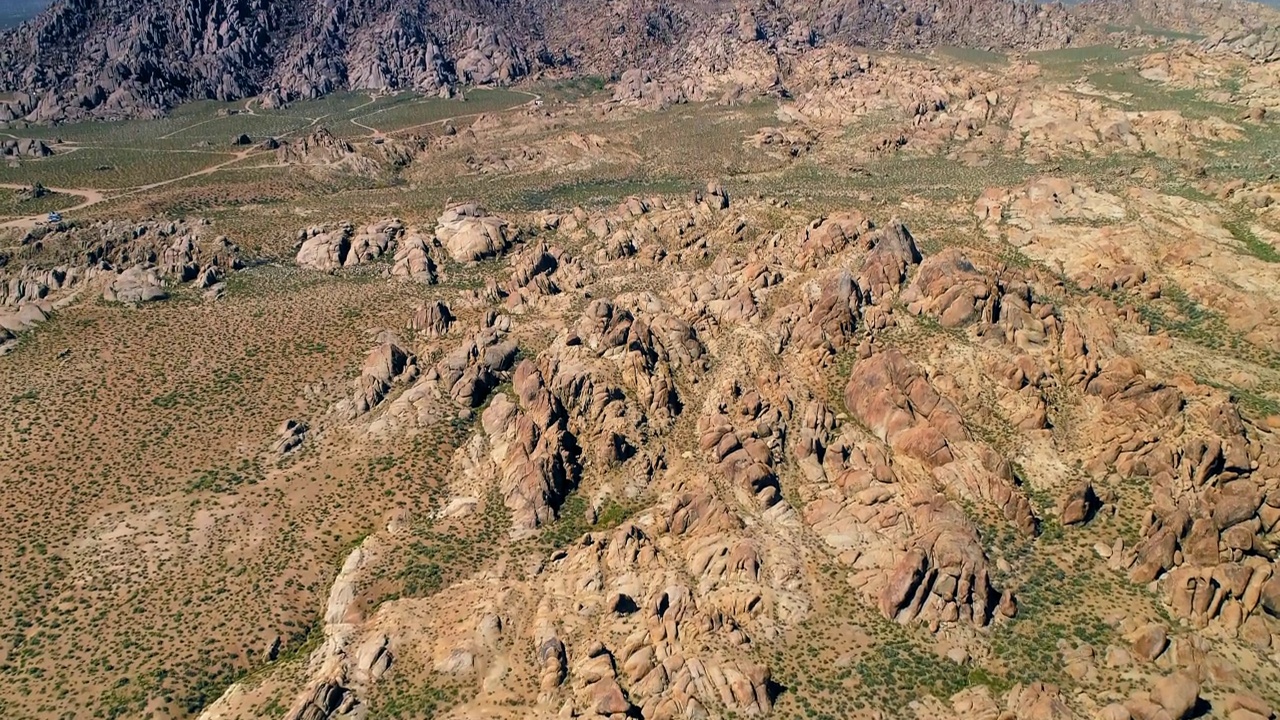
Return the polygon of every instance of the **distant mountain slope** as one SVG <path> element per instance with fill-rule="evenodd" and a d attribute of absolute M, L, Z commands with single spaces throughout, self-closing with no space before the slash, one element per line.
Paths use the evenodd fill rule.
<path fill-rule="evenodd" d="M 823 43 L 876 48 L 916 48 L 941 45 L 1005 49 L 1058 48 L 1117 26 L 1157 26 L 1209 35 L 1219 24 L 1248 25 L 1259 14 L 1272 12 L 1256 4 L 1231 0 L 1089 0 L 1073 6 L 1018 0 L 155 0 L 58 0 L 34 20 L 0 35 L 0 91 L 18 93 L 15 101 L 0 105 L 0 118 L 46 121 L 155 115 L 180 102 L 195 99 L 231 100 L 262 95 L 268 104 L 315 97 L 340 89 L 434 91 L 445 86 L 507 83 L 545 70 L 615 76 L 633 68 L 679 78 L 726 71 L 744 51 L 763 52 L 777 63 Z"/>
<path fill-rule="evenodd" d="M 445 85 L 504 83 L 547 68 L 612 75 L 634 67 L 671 69 L 701 59 L 682 56 L 681 47 L 710 38 L 767 45 L 772 52 L 833 42 L 876 47 L 918 47 L 944 43 L 988 47 L 1058 47 L 1070 41 L 1072 32 L 1065 9 L 1059 4 L 1041 5 L 1025 0 L 708 0 L 693 2 L 654 0 L 164 0 L 143 3 L 121 0 L 60 0 L 29 24 L 0 36 L 0 90 L 30 92 L 1 115 L 41 121 L 154 114 L 182 101 L 200 98 L 235 99 L 262 94 L 275 101 L 318 96 L 338 89 L 412 89 L 431 91 Z"/>
<path fill-rule="evenodd" d="M 1248 27 L 1275 23 L 1277 16 L 1274 10 L 1256 2 L 1236 0 L 1084 0 L 1073 8 L 1073 12 L 1083 23 L 1109 23 L 1124 25 L 1140 22 L 1148 26 L 1206 36 L 1227 28 Z M 1280 0 L 1271 0 L 1270 5 L 1280 4 Z"/>

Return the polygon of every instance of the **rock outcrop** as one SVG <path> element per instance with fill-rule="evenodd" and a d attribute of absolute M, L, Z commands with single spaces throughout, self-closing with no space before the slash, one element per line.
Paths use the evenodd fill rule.
<path fill-rule="evenodd" d="M 541 372 L 531 361 L 525 360 L 515 370 L 512 381 L 516 399 L 514 403 L 504 394 L 498 395 L 482 415 L 482 424 L 492 447 L 492 457 L 499 476 L 499 486 L 505 505 L 511 514 L 513 530 L 521 531 L 532 530 L 553 520 L 564 498 L 576 486 L 580 472 L 576 439 L 567 431 L 568 416 L 558 398 L 547 389 Z"/>
<path fill-rule="evenodd" d="M 319 127 L 298 139 L 273 141 L 277 163 L 288 165 L 295 165 L 322 171 L 340 171 L 352 175 L 376 175 L 385 168 L 378 157 L 366 151 L 365 147 L 358 147 L 349 140 L 335 136 L 327 128 Z"/>
<path fill-rule="evenodd" d="M 470 336 L 446 354 L 426 378 L 437 381 L 444 392 L 456 403 L 465 408 L 477 407 L 484 403 L 490 392 L 496 387 L 512 368 L 518 353 L 518 344 L 504 338 L 505 332 L 492 326 Z"/>
<path fill-rule="evenodd" d="M 103 299 L 112 302 L 135 304 L 166 299 L 168 294 L 156 269 L 142 265 L 135 265 L 122 272 L 115 278 L 109 282 L 103 293 Z"/>
<path fill-rule="evenodd" d="M 770 713 L 782 690 L 772 679 L 794 668 L 792 639 L 839 633 L 806 669 L 817 681 L 828 663 L 867 694 L 887 636 L 943 681 L 895 710 L 924 717 L 1181 717 L 1205 710 L 1247 719 L 1257 703 L 1219 712 L 1220 690 L 1250 681 L 1231 662 L 1264 668 L 1280 641 L 1276 535 L 1280 520 L 1278 420 L 1271 413 L 1279 279 L 1267 247 L 1276 244 L 1275 178 L 1222 181 L 1220 165 L 1191 181 L 1198 191 L 1165 195 L 1166 164 L 1090 182 L 1047 176 L 937 204 L 907 194 L 890 202 L 915 228 L 842 206 L 813 219 L 810 203 L 755 195 L 755 179 L 736 175 L 733 194 L 716 180 L 666 197 L 635 193 L 606 204 L 495 216 L 472 203 L 449 207 L 428 235 L 397 223 L 323 225 L 298 236 L 298 264 L 328 272 L 389 258 L 380 275 L 396 279 L 377 286 L 394 302 L 377 308 L 409 343 L 381 331 L 356 380 L 308 384 L 298 409 L 340 398 L 326 414 L 289 421 L 260 442 L 284 476 L 335 446 L 407 448 L 441 480 L 424 502 L 396 502 L 394 553 L 371 582 L 346 585 L 349 639 L 300 685 L 299 716 L 359 715 L 392 665 L 429 671 L 464 689 L 454 715 L 691 717 Z M 900 156 L 950 163 L 939 173 L 969 172 L 999 149 L 1034 164 L 1107 152 L 1137 164 L 1160 152 L 1189 163 L 1220 142 L 1267 131 L 1265 111 L 1245 130 L 1217 117 L 1132 109 L 1083 80 L 1057 81 L 1037 60 L 1014 56 L 1001 71 L 928 67 L 920 59 L 854 56 L 837 45 L 843 19 L 798 39 L 812 25 L 753 14 L 721 28 L 726 47 L 743 31 L 758 63 L 745 85 L 769 76 L 779 122 L 797 125 L 813 162 L 850 149 L 848 176 L 881 173 Z M 63 288 L 96 273 L 116 282 L 117 268 L 152 269 L 160 284 L 217 282 L 230 267 L 194 228 L 174 227 L 111 242 L 64 243 L 79 272 L 7 265 L 2 343 L 46 320 Z M 604 123 L 643 112 L 627 106 L 705 100 L 707 75 L 673 76 L 632 57 L 611 102 L 519 111 L 520 122 L 552 134 L 592 107 Z M 476 31 L 477 50 L 446 72 L 501 81 L 549 59 L 508 55 L 501 32 Z M 451 151 L 502 137 L 491 116 L 427 144 L 478 173 L 497 165 Z M 1185 81 L 1173 56 L 1134 64 L 1153 83 Z M 24 259 L 76 235 L 35 231 L 12 252 Z M 1001 680 L 948 697 L 927 696 L 985 672 Z M 309 152 L 344 162 L 342 140 L 319 136 Z M 872 114 L 894 125 L 882 138 L 849 131 Z M 918 10 L 920 43 L 949 2 Z M 362 83 L 388 81 L 379 64 L 357 68 Z M 887 206 L 877 191 L 854 187 L 866 208 Z M 1218 52 L 1181 42 L 1173 52 L 1221 59 Z M 482 539 L 464 553 L 440 538 Z M 1111 692 L 1116 677 L 1150 691 Z M 419 47 L 431 63 L 455 50 Z M 587 155 L 610 145 L 577 136 Z M 650 19 L 657 35 L 681 14 Z M 722 96 L 731 105 L 755 91 L 744 87 Z"/>
<path fill-rule="evenodd" d="M 352 418 L 367 414 L 379 406 L 393 389 L 411 383 L 418 375 L 417 357 L 393 340 L 389 340 L 376 346 L 365 358 L 358 377 L 353 381 L 351 396 L 334 405 L 334 411 L 340 415 Z"/>
<path fill-rule="evenodd" d="M 958 409 L 948 400 L 938 395 L 920 369 L 898 351 L 890 350 L 858 362 L 854 367 L 845 390 L 845 399 L 848 407 L 879 439 L 897 450 L 931 465 L 944 465 L 955 459 L 950 445 L 968 439 L 968 433 Z"/>
<path fill-rule="evenodd" d="M 395 251 L 391 273 L 393 276 L 402 277 L 426 284 L 434 284 L 438 279 L 438 245 L 433 241 L 426 238 L 416 230 L 411 230 L 400 239 Z"/>
<path fill-rule="evenodd" d="M 429 338 L 438 338 L 447 334 L 455 319 L 448 306 L 441 302 L 438 301 L 426 304 L 416 310 L 409 322 L 409 328 Z"/>
<path fill-rule="evenodd" d="M 277 455 L 285 455 L 295 450 L 303 443 L 309 430 L 306 424 L 297 420 L 290 419 L 281 423 L 276 432 L 276 439 L 272 444 L 272 452 Z"/>
<path fill-rule="evenodd" d="M 398 241 L 404 233 L 404 226 L 399 220 L 387 219 L 357 229 L 350 223 L 343 223 L 336 226 L 316 226 L 299 231 L 296 242 L 297 248 L 296 261 L 300 267 L 329 272 L 345 267 L 351 267 L 371 262 L 382 256 L 396 251 Z"/>
<path fill-rule="evenodd" d="M 54 151 L 46 141 L 33 138 L 25 138 L 21 139 L 10 139 L 0 142 L 0 156 L 14 158 L 45 158 L 53 155 Z"/>
<path fill-rule="evenodd" d="M 479 205 L 471 203 L 455 206 L 445 211 L 438 220 L 435 236 L 455 261 L 465 263 L 475 262 L 499 255 L 508 249 L 519 233 L 499 217 L 490 215 Z"/>

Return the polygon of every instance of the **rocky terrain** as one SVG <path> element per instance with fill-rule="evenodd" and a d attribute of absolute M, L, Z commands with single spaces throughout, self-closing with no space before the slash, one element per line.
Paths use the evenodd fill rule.
<path fill-rule="evenodd" d="M 183 102 L 205 98 L 227 101 L 254 98 L 266 109 L 339 91 L 450 93 L 460 86 L 506 84 L 533 77 L 579 75 L 621 78 L 620 92 L 694 98 L 721 90 L 706 84 L 706 76 L 734 67 L 743 79 L 762 72 L 748 91 L 779 90 L 773 82 L 799 58 L 818 48 L 916 49 L 945 46 L 1006 50 L 1034 50 L 1088 45 L 1119 34 L 1126 43 L 1156 28 L 1207 36 L 1209 46 L 1229 48 L 1260 60 L 1276 60 L 1275 13 L 1249 2 L 1091 0 L 1074 6 L 1018 0 L 879 3 L 785 2 L 766 5 L 738 0 L 698 4 L 634 3 L 479 3 L 463 6 L 420 2 L 327 2 L 153 3 L 139 8 L 116 0 L 65 0 L 0 37 L 0 91 L 10 91 L 0 104 L 0 122 L 23 119 L 38 122 L 156 116 Z M 644 89 L 651 76 L 660 76 L 669 87 Z"/>
<path fill-rule="evenodd" d="M 543 5 L 222 2 L 136 7 L 68 0 L 4 38 L 3 72 L 34 92 L 8 97 L 0 203 L 0 551 L 0 712 L 16 718 L 809 718 L 1029 720 L 1273 719 L 1280 713 L 1280 115 L 1271 11 L 1242 3 L 848 3 Z M 142 115 L 152 119 L 30 124 Z"/>
<path fill-rule="evenodd" d="M 612 74 L 659 71 L 698 83 L 697 76 L 717 66 L 743 63 L 743 56 L 781 68 L 791 56 L 820 45 L 914 48 L 941 45 L 1034 49 L 1070 45 L 1079 28 L 1061 5 L 1012 0 L 885 3 L 778 3 L 767 7 L 741 1 L 675 5 L 658 2 L 549 5 L 535 2 L 458 5 L 420 2 L 319 2 L 155 3 L 139 7 L 111 0 L 59 1 L 36 19 L 0 37 L 0 89 L 16 93 L 0 106 L 0 120 L 47 121 L 148 116 L 193 99 L 237 100 L 256 96 L 265 108 L 342 90 L 438 92 L 459 85 L 504 84 L 545 73 Z"/>
<path fill-rule="evenodd" d="M 446 210 L 426 254 L 496 264 L 484 287 L 417 309 L 400 332 L 380 336 L 346 397 L 307 424 L 345 423 L 354 435 L 410 436 L 454 415 L 472 428 L 454 452 L 432 513 L 411 522 L 397 516 L 351 550 L 328 596 L 319 644 L 294 675 L 233 685 L 202 718 L 250 717 L 268 693 L 290 686 L 287 718 L 321 718 L 382 711 L 393 686 L 449 687 L 447 717 L 769 715 L 794 689 L 785 675 L 797 625 L 854 609 L 831 601 L 838 587 L 882 621 L 926 629 L 948 664 L 1009 669 L 1021 647 L 992 648 L 993 637 L 1024 622 L 1022 605 L 1041 592 L 1028 574 L 1037 564 L 1097 567 L 1138 607 L 1098 606 L 1099 641 L 1061 639 L 1055 647 L 1075 693 L 1041 682 L 971 689 L 911 706 L 917 717 L 1191 717 L 1206 707 L 1222 718 L 1270 717 L 1280 585 L 1274 579 L 1274 533 L 1280 522 L 1273 416 L 1255 417 L 1228 393 L 1181 371 L 1165 375 L 1138 358 L 1174 353 L 1174 340 L 1145 328 L 1130 306 L 1089 289 L 1153 298 L 1210 280 L 1234 287 L 1232 263 L 1269 271 L 1212 244 L 1233 242 L 1212 220 L 1182 230 L 1154 217 L 1187 200 L 1136 190 L 1124 198 L 1048 178 L 1023 187 L 987 190 L 973 208 L 984 234 L 1023 251 L 1033 264 L 1012 267 L 973 247 L 923 252 L 908 225 L 848 210 L 811 220 L 759 200 L 735 198 L 714 182 L 685 201 L 632 197 L 613 209 L 545 214 L 516 232 L 470 205 Z M 358 599 L 431 528 L 464 528 L 479 517 L 506 548 L 434 593 L 364 605 Z M 1232 327 L 1249 347 L 1273 347 L 1270 300 L 1277 284 L 1255 274 L 1248 301 L 1222 296 L 1220 308 L 1254 304 L 1261 322 Z M 579 512 L 589 531 L 546 555 L 527 543 Z M 1195 260 L 1162 265 L 1146 258 L 1152 243 L 1179 248 Z M 339 237 L 423 236 L 387 221 Z M 895 710 L 832 699 L 843 716 L 888 717 Z M 1066 538 L 1060 559 L 1037 558 L 1051 534 Z M 308 232 L 297 262 L 314 266 L 308 246 L 333 234 Z M 872 643 L 812 651 L 845 653 L 878 653 Z M 624 289 L 634 278 L 659 275 L 664 283 Z M 1117 254 L 1094 260 L 1094 236 Z M 849 695 L 877 690 L 867 677 Z M 1085 234 L 1066 220 L 1099 223 Z M 1187 207 L 1177 217 L 1206 218 Z"/>

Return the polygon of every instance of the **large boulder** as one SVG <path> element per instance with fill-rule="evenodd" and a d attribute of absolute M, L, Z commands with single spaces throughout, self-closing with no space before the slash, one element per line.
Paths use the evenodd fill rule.
<path fill-rule="evenodd" d="M 307 425 L 301 421 L 289 419 L 278 425 L 276 432 L 276 439 L 272 444 L 272 452 L 278 455 L 285 455 L 300 446 L 304 440 L 309 429 Z"/>
<path fill-rule="evenodd" d="M 162 300 L 168 297 L 162 281 L 155 268 L 135 265 L 120 274 L 107 285 L 102 297 L 109 302 L 136 303 Z"/>
<path fill-rule="evenodd" d="M 0 311 L 0 330 L 7 331 L 12 335 L 24 332 L 47 320 L 47 315 L 43 309 L 35 303 L 25 303 L 13 311 Z"/>
<path fill-rule="evenodd" d="M 774 317 L 773 329 L 778 341 L 778 349 L 795 346 L 802 352 L 813 352 L 820 358 L 834 354 L 848 345 L 854 336 L 864 298 L 853 277 L 846 269 L 824 281 L 816 297 L 811 294 L 799 302 L 781 309 Z"/>
<path fill-rule="evenodd" d="M 455 206 L 445 211 L 439 218 L 435 235 L 456 262 L 474 262 L 499 255 L 507 249 L 516 238 L 517 232 L 501 218 L 488 214 L 485 209 L 474 203 L 469 203 Z"/>
<path fill-rule="evenodd" d="M 416 357 L 393 342 L 384 342 L 369 353 L 364 362 L 360 375 L 354 382 L 354 391 L 351 401 L 351 414 L 355 416 L 362 415 L 370 411 L 383 401 L 394 385 L 405 383 L 416 377 L 417 373 Z"/>
<path fill-rule="evenodd" d="M 414 230 L 401 240 L 395 253 L 391 272 L 393 276 L 406 278 L 426 284 L 434 284 L 437 280 L 437 270 L 436 263 L 432 256 L 432 248 L 424 237 Z"/>
<path fill-rule="evenodd" d="M 299 236 L 300 244 L 296 258 L 298 265 L 302 267 L 327 272 L 335 270 L 343 266 L 351 247 L 352 225 L 345 223 L 335 228 L 313 227 L 301 232 Z"/>
<path fill-rule="evenodd" d="M 404 230 L 403 224 L 397 219 L 386 219 L 358 228 L 348 222 L 333 226 L 317 226 L 300 231 L 297 239 L 298 251 L 296 261 L 302 267 L 326 272 L 330 272 L 342 267 L 351 267 L 373 261 L 394 249 L 397 241 Z"/>
<path fill-rule="evenodd" d="M 913 314 L 928 314 L 936 317 L 942 326 L 955 328 L 983 319 L 990 320 L 992 301 L 995 292 L 992 282 L 972 265 L 958 249 L 949 248 L 922 261 L 913 283 L 901 298 Z"/>
<path fill-rule="evenodd" d="M 922 529 L 910 548 L 898 558 L 888 573 L 877 600 L 879 610 L 886 617 L 905 624 L 918 619 L 930 622 L 949 622 L 962 621 L 979 627 L 987 625 L 998 613 L 1008 618 L 1016 614 L 1016 606 L 1008 593 L 1001 594 L 991 582 L 986 556 L 977 532 L 962 511 L 951 505 L 936 501 L 919 505 L 912 509 L 913 521 Z"/>
<path fill-rule="evenodd" d="M 934 466 L 947 464 L 955 458 L 949 444 L 967 439 L 968 434 L 959 411 L 950 401 L 938 394 L 920 368 L 895 349 L 873 355 L 855 364 L 845 389 L 845 402 L 851 412 L 879 438 L 898 451 Z"/>
<path fill-rule="evenodd" d="M 448 306 L 441 302 L 437 301 L 427 303 L 417 309 L 409 322 L 409 328 L 428 338 L 437 338 L 446 334 L 455 319 Z"/>
<path fill-rule="evenodd" d="M 895 219 L 888 226 L 877 230 L 870 234 L 871 247 L 864 258 L 858 278 L 858 284 L 869 301 L 878 303 L 884 298 L 899 290 L 907 277 L 909 268 L 921 262 L 922 256 L 911 233 L 901 221 Z"/>
<path fill-rule="evenodd" d="M 514 341 L 503 340 L 503 333 L 493 328 L 488 328 L 469 337 L 445 355 L 433 369 L 433 376 L 452 400 L 465 408 L 478 407 L 488 398 L 489 393 L 511 369 L 519 349 Z M 434 329 L 441 329 L 441 309 L 427 306 L 420 317 L 428 334 Z"/>
<path fill-rule="evenodd" d="M 1179 720 L 1189 717 L 1199 700 L 1200 683 L 1193 675 L 1185 671 L 1180 671 L 1168 676 L 1161 678 L 1154 683 L 1151 693 L 1151 700 L 1163 708 L 1173 720 Z"/>

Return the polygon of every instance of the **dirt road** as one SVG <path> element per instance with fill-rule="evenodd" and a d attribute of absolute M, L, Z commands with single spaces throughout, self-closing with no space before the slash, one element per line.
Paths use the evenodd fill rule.
<path fill-rule="evenodd" d="M 56 193 L 77 196 L 83 199 L 81 203 L 57 211 L 64 214 L 83 210 L 108 200 L 113 200 L 152 190 L 193 178 L 209 175 L 252 156 L 269 153 L 259 148 L 248 148 L 235 153 L 229 159 L 184 175 L 145 185 L 111 190 L 84 188 L 46 188 Z M 30 229 L 44 221 L 48 215 L 41 214 L 0 222 L 0 229 Z M 441 125 L 458 120 L 485 114 L 484 112 L 475 112 L 435 120 L 415 126 L 394 131 L 398 134 L 428 126 Z M 379 111 L 354 118 L 349 121 L 370 132 L 370 137 L 376 138 L 384 136 L 383 131 L 357 121 L 375 116 L 384 111 Z M 524 91 L 516 91 L 531 98 L 528 102 L 496 112 L 503 113 L 536 106 L 541 99 L 540 95 Z M 0 188 L 25 190 L 29 185 L 0 183 Z M 315 126 L 327 116 L 312 119 L 308 128 Z M 376 100 L 372 95 L 370 102 L 356 108 L 363 107 Z M 288 132 L 283 137 L 299 131 Z"/>
<path fill-rule="evenodd" d="M 84 200 L 80 204 L 59 210 L 59 212 L 68 213 L 81 210 L 104 201 L 106 198 L 103 191 L 91 189 L 73 189 L 50 187 L 45 188 L 50 191 L 58 194 L 78 196 Z M 41 214 L 13 220 L 0 224 L 0 229 L 15 228 L 27 228 L 32 227 L 46 218 L 46 214 Z M 24 190 L 30 188 L 30 184 L 18 184 L 0 183 L 0 189 Z"/>
<path fill-rule="evenodd" d="M 88 188 L 60 188 L 48 187 L 47 189 L 56 193 L 83 197 L 83 202 L 74 206 L 57 210 L 64 215 L 85 209 L 108 200 L 113 200 L 152 190 L 185 180 L 211 174 L 256 154 L 267 152 L 254 148 L 237 152 L 229 159 L 208 167 L 177 177 L 145 185 L 128 188 L 122 188 L 112 191 Z M 0 229 L 30 229 L 46 219 L 47 214 L 39 214 L 7 221 L 0 224 Z M 0 184 L 0 188 L 11 189 L 27 189 L 30 185 L 16 184 Z"/>

